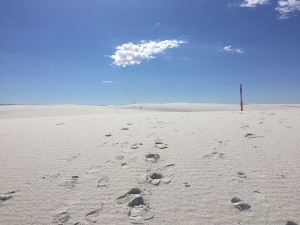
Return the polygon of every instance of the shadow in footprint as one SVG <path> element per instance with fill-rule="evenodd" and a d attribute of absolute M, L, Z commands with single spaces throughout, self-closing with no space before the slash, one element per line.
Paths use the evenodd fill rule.
<path fill-rule="evenodd" d="M 153 179 L 162 179 L 162 175 L 158 173 L 154 173 L 150 175 L 150 178 Z"/>
<path fill-rule="evenodd" d="M 247 178 L 247 176 L 245 175 L 246 174 L 240 171 L 237 173 L 237 176 L 240 178 Z"/>
<path fill-rule="evenodd" d="M 3 195 L 0 195 L 0 203 L 4 202 L 12 198 L 13 196 L 17 191 L 12 191 L 10 192 L 9 192 Z"/>
<path fill-rule="evenodd" d="M 161 181 L 162 182 L 166 184 L 170 183 L 171 181 L 171 179 L 167 177 L 165 177 L 160 173 L 155 172 L 153 173 L 148 174 L 146 178 L 151 184 L 155 185 L 159 185 Z"/>
<path fill-rule="evenodd" d="M 163 143 L 164 142 L 160 140 L 156 140 L 155 145 L 155 147 L 160 149 L 164 149 L 168 147 L 167 144 Z"/>
<path fill-rule="evenodd" d="M 244 180 L 248 178 L 247 177 L 243 172 L 238 172 L 237 174 L 237 178 L 233 179 L 233 181 L 239 183 L 243 183 Z"/>
<path fill-rule="evenodd" d="M 249 139 L 259 138 L 263 138 L 263 136 L 258 136 L 254 134 L 250 133 L 248 133 L 244 136 Z"/>
<path fill-rule="evenodd" d="M 147 154 L 146 157 L 145 161 L 155 163 L 160 159 L 160 156 L 157 154 Z"/>
<path fill-rule="evenodd" d="M 245 136 L 245 137 L 250 138 L 254 138 L 255 136 L 255 135 L 251 133 L 247 133 Z"/>
<path fill-rule="evenodd" d="M 153 173 L 151 174 L 147 177 L 147 181 L 148 179 L 150 183 L 154 185 L 158 185 L 160 182 L 163 176 L 161 175 L 163 174 L 157 173 Z"/>
<path fill-rule="evenodd" d="M 136 144 L 131 145 L 131 149 L 137 149 L 139 145 L 140 144 L 134 143 Z"/>
<path fill-rule="evenodd" d="M 138 188 L 132 188 L 131 190 L 124 195 L 123 195 L 118 198 L 117 197 L 116 203 L 119 205 L 126 203 L 128 203 L 134 198 L 140 195 L 141 194 L 141 190 Z"/>
<path fill-rule="evenodd" d="M 185 182 L 183 183 L 185 187 L 190 187 L 190 184 L 187 182 Z"/>
<path fill-rule="evenodd" d="M 289 221 L 285 224 L 288 225 L 298 225 L 298 224 L 292 221 Z"/>
<path fill-rule="evenodd" d="M 5 196 L 0 196 L 0 202 L 3 202 L 8 200 L 13 197 L 10 195 L 3 195 Z"/>
<path fill-rule="evenodd" d="M 231 199 L 231 202 L 235 208 L 239 209 L 241 211 L 246 211 L 250 209 L 251 207 L 250 205 L 241 201 L 242 200 L 236 197 L 235 197 Z"/>
<path fill-rule="evenodd" d="M 145 205 L 143 197 L 139 196 L 134 198 L 128 203 L 129 208 L 130 207 L 133 207 L 143 205 Z"/>

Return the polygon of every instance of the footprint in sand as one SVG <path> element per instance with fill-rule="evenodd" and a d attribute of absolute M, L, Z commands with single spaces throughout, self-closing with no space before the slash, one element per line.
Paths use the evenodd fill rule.
<path fill-rule="evenodd" d="M 252 173 L 255 177 L 260 178 L 262 179 L 266 177 L 267 176 L 262 173 L 258 171 L 253 171 Z"/>
<path fill-rule="evenodd" d="M 9 192 L 3 195 L 0 195 L 0 203 L 4 202 L 12 198 L 13 197 L 13 193 L 14 194 L 18 191 L 12 191 L 10 192 Z"/>
<path fill-rule="evenodd" d="M 247 178 L 247 177 L 244 172 L 239 171 L 237 174 L 238 177 L 241 178 Z"/>
<path fill-rule="evenodd" d="M 151 184 L 155 185 L 159 185 L 161 181 L 162 182 L 166 184 L 170 183 L 171 181 L 171 179 L 163 176 L 161 173 L 155 172 L 153 173 L 151 173 L 146 176 L 146 178 Z"/>
<path fill-rule="evenodd" d="M 232 180 L 238 183 L 242 183 L 245 178 L 246 180 L 247 176 L 244 174 L 246 173 L 244 173 L 240 171 L 237 173 L 237 178 L 236 178 Z"/>
<path fill-rule="evenodd" d="M 242 200 L 236 197 L 235 197 L 231 199 L 231 202 L 235 208 L 239 209 L 241 211 L 246 211 L 250 209 L 251 207 L 250 205 L 241 201 Z"/>
<path fill-rule="evenodd" d="M 129 128 L 123 128 L 120 130 L 129 130 Z"/>
<path fill-rule="evenodd" d="M 98 218 L 100 214 L 103 209 L 101 208 L 98 209 L 90 212 L 85 216 L 85 218 L 86 220 L 91 223 L 96 223 L 98 220 Z"/>
<path fill-rule="evenodd" d="M 10 195 L 6 195 L 8 194 L 4 195 L 1 195 L 0 198 L 0 202 L 3 202 L 8 200 L 13 197 Z"/>
<path fill-rule="evenodd" d="M 109 178 L 107 175 L 103 177 L 98 180 L 98 184 L 97 189 L 99 190 L 102 189 L 100 190 L 105 189 L 108 187 Z"/>
<path fill-rule="evenodd" d="M 128 166 L 133 163 L 138 159 L 138 157 L 135 157 L 131 158 L 126 160 L 128 161 L 124 162 L 125 161 L 121 162 L 121 166 Z"/>
<path fill-rule="evenodd" d="M 146 157 L 145 161 L 155 163 L 160 159 L 160 156 L 157 154 L 147 154 Z"/>
<path fill-rule="evenodd" d="M 50 175 L 46 175 L 44 176 L 40 179 L 38 180 L 41 181 L 47 179 L 54 179 L 60 176 L 62 174 L 60 173 L 55 173 L 57 174 Z"/>
<path fill-rule="evenodd" d="M 104 135 L 107 137 L 111 137 L 113 135 L 109 134 Z"/>
<path fill-rule="evenodd" d="M 108 144 L 110 142 L 103 142 L 103 143 L 98 146 L 101 147 L 102 147 Z M 99 141 L 101 141 L 100 139 Z"/>
<path fill-rule="evenodd" d="M 257 200 L 260 201 L 265 199 L 265 195 L 258 191 L 254 191 L 253 193 L 253 197 Z"/>
<path fill-rule="evenodd" d="M 187 182 L 185 182 L 183 183 L 185 187 L 190 187 L 190 184 Z"/>
<path fill-rule="evenodd" d="M 118 205 L 122 205 L 127 204 L 126 206 L 130 208 L 130 210 L 128 216 L 131 222 L 135 224 L 141 224 L 148 220 L 152 219 L 154 217 L 154 213 L 152 213 L 148 204 L 146 204 L 144 197 L 141 190 L 138 188 L 132 188 L 131 190 L 124 195 L 120 196 L 116 201 L 117 206 Z"/>
<path fill-rule="evenodd" d="M 54 218 L 52 222 L 53 224 L 62 225 L 67 224 L 70 218 L 70 214 L 68 212 L 64 212 L 60 214 L 57 214 Z"/>
<path fill-rule="evenodd" d="M 79 176 L 72 176 L 72 177 L 62 184 L 59 184 L 59 186 L 63 186 L 67 188 L 72 189 L 75 187 L 77 182 L 79 178 Z"/>
<path fill-rule="evenodd" d="M 86 173 L 87 174 L 93 174 L 99 172 L 101 170 L 101 166 L 95 166 L 97 167 L 93 167 L 89 169 Z"/>
<path fill-rule="evenodd" d="M 164 149 L 167 148 L 167 144 L 163 143 L 163 141 L 158 139 L 155 141 L 155 147 L 160 149 Z"/>
<path fill-rule="evenodd" d="M 161 169 L 165 175 L 166 176 L 173 176 L 174 174 L 174 172 L 175 164 L 173 163 L 169 164 L 168 164 L 162 168 Z"/>
<path fill-rule="evenodd" d="M 138 148 L 140 144 L 136 143 L 132 145 L 131 144 L 131 149 L 137 149 Z"/>
<path fill-rule="evenodd" d="M 154 213 L 153 213 L 148 205 L 144 203 L 143 199 L 137 199 L 134 204 L 133 204 L 128 207 L 131 207 L 130 211 L 128 215 L 131 222 L 131 223 L 136 224 L 142 224 L 147 220 L 149 220 L 153 218 L 154 217 Z"/>
<path fill-rule="evenodd" d="M 71 155 L 64 158 L 64 160 L 69 161 L 71 161 L 77 158 L 77 157 L 81 155 L 82 154 L 79 154 L 75 155 Z"/>
<path fill-rule="evenodd" d="M 128 142 L 121 142 L 120 145 L 121 148 L 127 148 L 129 144 Z"/>
<path fill-rule="evenodd" d="M 148 175 L 147 178 L 147 179 L 151 184 L 158 185 L 163 177 L 162 174 L 158 173 L 152 173 Z"/>
<path fill-rule="evenodd" d="M 224 159 L 227 157 L 222 153 L 214 152 L 210 154 L 204 156 L 203 159 Z"/>
<path fill-rule="evenodd" d="M 121 160 L 124 159 L 124 155 L 118 155 L 120 156 L 116 156 L 115 159 Z"/>
<path fill-rule="evenodd" d="M 255 136 L 257 135 L 250 133 L 248 133 L 244 136 L 249 139 L 257 138 L 261 138 L 264 136 Z"/>
<path fill-rule="evenodd" d="M 250 138 L 255 138 L 255 135 L 251 133 L 248 133 L 244 136 L 246 137 L 252 139 Z"/>
<path fill-rule="evenodd" d="M 249 128 L 249 126 L 245 124 L 244 124 L 240 127 L 243 129 Z"/>
<path fill-rule="evenodd" d="M 117 197 L 116 203 L 117 205 L 121 205 L 127 203 L 128 203 L 133 199 L 136 197 L 141 196 L 142 191 L 138 188 L 132 188 L 131 190 L 124 195 L 123 195 L 118 198 Z"/>

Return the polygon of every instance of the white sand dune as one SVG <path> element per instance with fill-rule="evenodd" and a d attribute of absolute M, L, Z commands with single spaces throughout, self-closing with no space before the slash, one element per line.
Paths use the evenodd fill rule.
<path fill-rule="evenodd" d="M 195 104 L 176 103 L 172 104 L 145 104 L 122 106 L 91 106 L 69 105 L 41 106 L 0 106 L 0 225 L 29 224 L 194 224 L 216 224 L 220 225 L 245 224 L 254 224 L 291 225 L 300 223 L 300 105 L 245 105 L 245 112 L 239 112 L 239 105 Z"/>

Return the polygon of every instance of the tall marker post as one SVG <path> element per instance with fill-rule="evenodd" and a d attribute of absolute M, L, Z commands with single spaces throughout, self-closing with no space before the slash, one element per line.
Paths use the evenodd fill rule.
<path fill-rule="evenodd" d="M 240 84 L 240 103 L 241 111 L 243 111 L 243 103 L 242 90 L 242 84 Z"/>

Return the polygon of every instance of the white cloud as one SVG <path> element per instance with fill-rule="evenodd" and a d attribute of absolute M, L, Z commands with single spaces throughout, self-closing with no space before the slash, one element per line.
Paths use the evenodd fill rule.
<path fill-rule="evenodd" d="M 102 83 L 106 83 L 107 85 L 107 83 L 112 84 L 114 82 L 112 81 L 102 81 Z"/>
<path fill-rule="evenodd" d="M 175 40 L 169 40 L 154 42 L 156 41 L 148 41 L 150 42 L 142 41 L 138 44 L 128 43 L 116 47 L 117 51 L 112 55 L 108 57 L 114 59 L 113 65 L 114 64 L 118 66 L 126 67 L 128 65 L 133 65 L 142 63 L 143 60 L 147 59 L 155 58 L 155 55 L 160 53 L 164 53 L 165 49 L 178 47 L 181 44 L 186 43 L 186 41 L 173 39 Z"/>
<path fill-rule="evenodd" d="M 240 54 L 244 53 L 245 52 L 240 49 L 236 49 L 235 51 Z"/>
<path fill-rule="evenodd" d="M 158 26 L 162 24 L 160 22 L 155 25 Z"/>
<path fill-rule="evenodd" d="M 226 46 L 222 49 L 225 51 L 233 51 L 232 46 L 230 45 Z"/>
<path fill-rule="evenodd" d="M 278 7 L 274 8 L 281 14 L 279 18 L 280 19 L 285 19 L 289 18 L 290 13 L 294 12 L 295 11 L 300 11 L 300 0 L 279 0 L 278 3 Z"/>
<path fill-rule="evenodd" d="M 241 5 L 240 3 L 240 7 L 256 7 L 257 5 L 261 5 L 269 3 L 268 2 L 268 0 L 244 0 L 244 1 Z"/>
<path fill-rule="evenodd" d="M 219 50 L 222 51 L 233 52 L 241 54 L 245 52 L 244 51 L 240 49 L 231 48 L 233 47 L 230 45 L 227 46 L 226 46 L 222 49 L 224 50 Z"/>
<path fill-rule="evenodd" d="M 180 60 L 184 60 L 183 61 L 189 60 L 189 58 L 185 57 L 181 58 L 177 58 Z"/>

